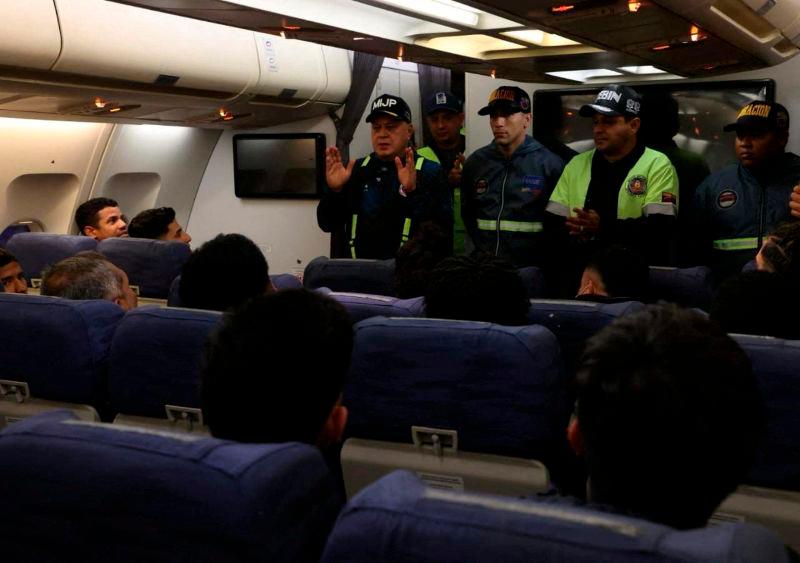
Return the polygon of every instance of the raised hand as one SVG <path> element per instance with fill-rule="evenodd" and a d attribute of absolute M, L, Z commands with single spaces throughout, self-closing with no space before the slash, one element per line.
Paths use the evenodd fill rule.
<path fill-rule="evenodd" d="M 405 164 L 401 161 L 400 157 L 395 157 L 395 163 L 400 184 L 402 185 L 406 194 L 413 192 L 416 188 L 416 182 L 417 172 L 415 166 L 414 155 L 413 151 L 409 146 L 405 150 Z"/>
<path fill-rule="evenodd" d="M 800 184 L 794 186 L 793 191 L 790 197 L 789 206 L 791 215 L 795 218 L 800 218 Z"/>
<path fill-rule="evenodd" d="M 448 183 L 452 186 L 457 186 L 460 184 L 461 180 L 463 165 L 465 158 L 463 153 L 459 153 L 456 158 L 453 165 L 452 169 L 448 172 Z"/>
<path fill-rule="evenodd" d="M 351 159 L 346 167 L 343 164 L 340 152 L 337 147 L 331 146 L 326 149 L 325 158 L 325 167 L 326 181 L 329 188 L 334 192 L 340 192 L 350 178 L 356 160 Z"/>

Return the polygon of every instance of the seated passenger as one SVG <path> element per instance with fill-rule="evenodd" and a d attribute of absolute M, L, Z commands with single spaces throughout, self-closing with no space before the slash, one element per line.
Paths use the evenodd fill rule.
<path fill-rule="evenodd" d="M 182 270 L 179 288 L 179 295 L 184 307 L 200 309 L 223 311 L 239 305 L 248 299 L 274 291 L 269 275 L 267 262 L 262 252 L 254 242 L 240 234 L 220 234 L 193 251 Z"/>
<path fill-rule="evenodd" d="M 11 293 L 26 294 L 28 286 L 21 267 L 16 257 L 4 249 L 0 248 L 0 284 L 4 292 Z"/>
<path fill-rule="evenodd" d="M 191 237 L 181 226 L 175 219 L 175 212 L 173 208 L 169 207 L 162 207 L 142 211 L 133 218 L 128 226 L 128 235 L 131 237 L 153 239 L 181 242 L 188 244 L 192 241 Z"/>
<path fill-rule="evenodd" d="M 737 343 L 700 314 L 673 306 L 651 306 L 640 312 L 618 319 L 589 340 L 578 368 L 576 413 L 569 425 L 568 436 L 572 448 L 585 459 L 588 473 L 587 490 L 588 502 L 680 529 L 702 527 L 725 497 L 734 491 L 748 473 L 764 423 L 763 406 L 750 362 Z"/>
<path fill-rule="evenodd" d="M 729 278 L 720 286 L 714 297 L 710 310 L 710 317 L 720 325 L 726 332 L 768 336 L 790 339 L 800 339 L 800 327 L 797 323 L 797 319 L 800 315 L 800 308 L 795 303 L 793 286 L 786 278 L 778 274 L 765 271 L 748 271 Z"/>
<path fill-rule="evenodd" d="M 423 296 L 426 291 L 429 277 L 432 270 L 443 260 L 452 254 L 452 246 L 450 238 L 439 226 L 431 222 L 427 222 L 421 226 L 421 230 L 399 249 L 395 261 L 395 293 L 397 297 L 404 299 Z"/>
<path fill-rule="evenodd" d="M 340 402 L 353 348 L 353 333 L 349 317 L 343 306 L 328 297 L 306 290 L 286 290 L 269 295 L 257 297 L 227 316 L 221 329 L 212 338 L 206 350 L 205 360 L 201 371 L 203 412 L 213 437 L 249 443 L 269 443 L 295 441 L 316 445 L 324 450 L 340 441 L 347 419 L 347 410 Z"/>
<path fill-rule="evenodd" d="M 644 301 L 647 295 L 649 280 L 649 268 L 646 262 L 640 254 L 619 245 L 612 245 L 597 252 L 590 260 L 583 273 L 577 299 L 582 300 L 601 302 Z"/>
<path fill-rule="evenodd" d="M 800 223 L 795 222 L 781 224 L 763 243 L 756 257 L 757 269 L 775 273 L 785 276 L 791 281 L 800 280 Z"/>
<path fill-rule="evenodd" d="M 427 316 L 433 318 L 481 321 L 506 325 L 524 325 L 528 323 L 527 317 L 530 304 L 525 286 L 517 270 L 508 262 L 485 254 L 474 257 L 459 256 L 445 259 L 431 273 L 427 291 L 425 297 Z"/>
<path fill-rule="evenodd" d="M 126 311 L 138 306 L 138 298 L 130 287 L 127 274 L 100 254 L 93 251 L 84 251 L 50 266 L 43 273 L 41 294 L 75 300 L 102 299 L 112 301 Z"/>
<path fill-rule="evenodd" d="M 79 206 L 75 213 L 75 221 L 81 235 L 88 236 L 100 241 L 109 238 L 127 236 L 127 225 L 116 201 L 108 198 L 100 197 L 88 200 Z"/>

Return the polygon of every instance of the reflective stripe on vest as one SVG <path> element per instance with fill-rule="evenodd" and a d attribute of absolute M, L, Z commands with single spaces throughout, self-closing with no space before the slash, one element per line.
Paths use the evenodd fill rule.
<path fill-rule="evenodd" d="M 421 156 L 438 164 L 442 164 L 436 154 L 430 146 L 426 146 L 417 150 L 417 155 Z"/>
<path fill-rule="evenodd" d="M 728 251 L 753 250 L 758 248 L 758 237 L 748 237 L 744 238 L 722 239 L 713 241 L 713 248 L 717 250 Z"/>
<path fill-rule="evenodd" d="M 527 222 L 504 220 L 499 220 L 499 231 L 537 233 L 543 231 L 543 224 L 540 222 Z M 496 231 L 498 223 L 496 220 L 482 219 L 477 219 L 478 229 L 489 231 Z"/>

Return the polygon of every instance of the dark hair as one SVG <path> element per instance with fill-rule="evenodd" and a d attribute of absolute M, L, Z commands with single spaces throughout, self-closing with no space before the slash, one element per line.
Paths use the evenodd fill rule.
<path fill-rule="evenodd" d="M 644 300 L 648 294 L 649 276 L 649 267 L 646 261 L 639 253 L 619 245 L 611 245 L 600 250 L 592 256 L 586 267 L 597 272 L 609 297 L 617 298 L 621 297 L 630 298 L 634 300 Z"/>
<path fill-rule="evenodd" d="M 530 305 L 525 286 L 517 270 L 508 262 L 486 255 L 475 257 L 458 256 L 445 259 L 431 272 L 428 288 L 425 298 L 427 316 L 434 318 L 455 319 L 481 321 L 507 325 L 523 325 L 528 323 L 527 316 Z"/>
<path fill-rule="evenodd" d="M 299 289 L 283 291 L 253 299 L 225 318 L 223 325 L 207 345 L 202 372 L 202 397 L 204 417 L 215 437 L 243 442 L 258 443 L 297 441 L 315 444 L 328 416 L 342 392 L 352 353 L 353 335 L 350 318 L 341 304 L 313 291 Z"/>
<path fill-rule="evenodd" d="M 640 312 L 618 319 L 589 340 L 578 367 L 576 412 L 586 456 L 590 500 L 680 529 L 702 527 L 721 501 L 735 489 L 750 469 L 764 424 L 763 406 L 750 362 L 737 343 L 699 313 L 672 306 L 650 306 Z"/>
<path fill-rule="evenodd" d="M 2 248 L 0 248 L 0 267 L 3 267 L 14 262 L 20 262 L 13 254 Z"/>
<path fill-rule="evenodd" d="M 143 211 L 138 214 L 132 219 L 128 225 L 128 235 L 131 237 L 153 239 L 157 239 L 168 232 L 169 226 L 175 219 L 175 212 L 173 208 L 169 207 L 161 207 Z"/>
<path fill-rule="evenodd" d="M 431 222 L 422 223 L 420 230 L 398 250 L 395 262 L 395 294 L 401 298 L 411 298 L 425 295 L 431 271 L 443 260 L 452 254 L 452 240 L 442 228 Z"/>
<path fill-rule="evenodd" d="M 721 284 L 714 297 L 710 310 L 710 317 L 720 325 L 726 332 L 770 336 L 791 339 L 800 338 L 800 327 L 797 323 L 797 319 L 800 314 L 800 306 L 795 304 L 794 291 L 789 281 L 781 275 L 765 271 L 750 271 L 732 276 Z"/>
<path fill-rule="evenodd" d="M 800 223 L 796 222 L 782 223 L 773 233 L 765 243 L 761 253 L 763 258 L 774 272 L 787 277 L 792 281 L 800 280 Z"/>
<path fill-rule="evenodd" d="M 183 267 L 179 287 L 179 296 L 184 307 L 222 311 L 239 305 L 250 298 L 264 294 L 269 286 L 268 264 L 262 252 L 252 240 L 240 234 L 219 234 L 213 239 L 194 250 Z M 222 285 L 216 281 L 223 278 L 228 282 Z"/>
<path fill-rule="evenodd" d="M 79 234 L 83 235 L 84 227 L 89 226 L 99 228 L 98 219 L 98 213 L 103 209 L 110 207 L 118 207 L 118 203 L 113 199 L 102 197 L 89 199 L 79 206 L 75 213 L 75 221 L 79 230 Z"/>
<path fill-rule="evenodd" d="M 113 301 L 123 295 L 122 279 L 105 257 L 96 252 L 88 251 L 62 260 L 46 268 L 42 274 L 42 281 L 41 294 L 75 300 L 101 299 Z"/>

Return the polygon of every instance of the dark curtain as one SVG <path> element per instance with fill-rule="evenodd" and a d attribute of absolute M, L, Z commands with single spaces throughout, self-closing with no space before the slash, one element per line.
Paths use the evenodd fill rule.
<path fill-rule="evenodd" d="M 335 123 L 337 132 L 336 145 L 341 153 L 343 161 L 349 161 L 349 146 L 359 122 L 369 102 L 383 63 L 383 57 L 365 53 L 355 52 L 354 57 L 351 84 L 341 118 L 332 113 L 331 117 Z"/>
<path fill-rule="evenodd" d="M 420 97 L 423 114 L 428 100 L 432 97 L 434 93 L 442 91 L 452 91 L 451 84 L 451 70 L 422 64 L 418 64 L 418 70 Z M 430 144 L 430 135 L 427 123 L 423 118 L 423 135 L 420 147 Z M 454 94 L 459 95 L 463 100 L 463 93 L 453 92 Z"/>

